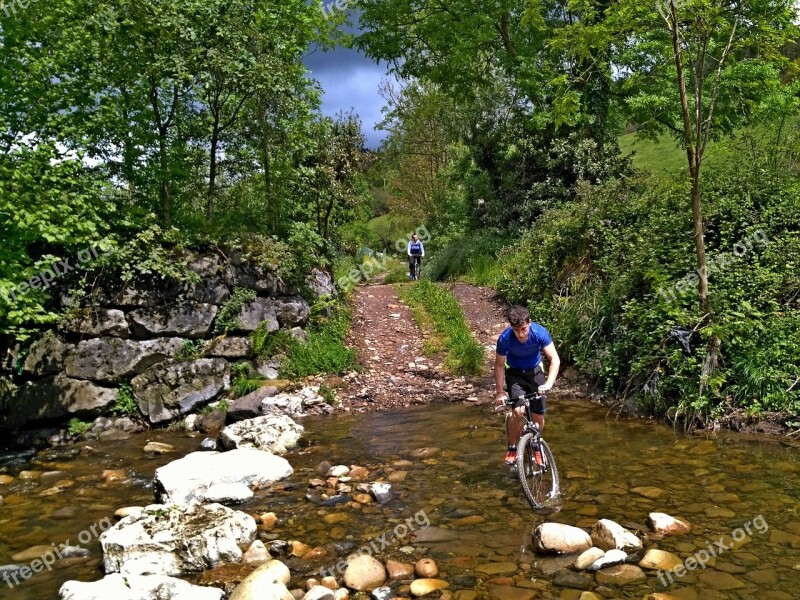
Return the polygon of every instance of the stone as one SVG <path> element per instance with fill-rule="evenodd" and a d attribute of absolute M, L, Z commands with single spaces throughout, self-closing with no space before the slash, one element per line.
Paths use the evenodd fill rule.
<path fill-rule="evenodd" d="M 573 567 L 578 570 L 586 570 L 600 558 L 605 554 L 605 551 L 596 547 L 592 547 L 580 554 L 580 555 L 576 560 Z"/>
<path fill-rule="evenodd" d="M 344 582 L 345 586 L 353 590 L 360 591 L 371 591 L 376 588 L 383 586 L 386 580 L 386 572 L 382 563 L 370 555 L 359 555 L 349 558 L 344 575 Z"/>
<path fill-rule="evenodd" d="M 203 433 L 215 433 L 224 428 L 226 420 L 226 411 L 220 407 L 216 407 L 199 418 L 196 423 L 196 430 Z"/>
<path fill-rule="evenodd" d="M 354 480 L 358 480 L 365 479 L 369 477 L 369 470 L 363 466 L 352 465 L 348 474 L 349 477 Z"/>
<path fill-rule="evenodd" d="M 117 573 L 106 575 L 102 580 L 92 582 L 68 581 L 61 586 L 59 593 L 59 600 L 106 600 L 112 598 L 116 600 L 138 600 L 145 598 L 164 600 L 223 600 L 225 591 L 217 588 L 193 585 L 180 579 L 158 575 L 130 575 L 124 576 Z"/>
<path fill-rule="evenodd" d="M 712 570 L 713 571 L 705 571 L 698 573 L 698 579 L 706 586 L 719 591 L 726 591 L 745 588 L 745 584 L 731 574 Z"/>
<path fill-rule="evenodd" d="M 591 536 L 594 545 L 604 550 L 616 549 L 628 552 L 635 552 L 643 548 L 640 540 L 631 532 L 615 522 L 608 519 L 601 519 L 592 527 Z"/>
<path fill-rule="evenodd" d="M 274 512 L 263 513 L 259 518 L 259 522 L 264 526 L 269 529 L 274 528 L 278 521 L 278 519 Z"/>
<path fill-rule="evenodd" d="M 349 475 L 350 468 L 345 465 L 335 465 L 330 467 L 330 468 L 326 474 L 326 477 L 341 477 Z"/>
<path fill-rule="evenodd" d="M 239 504 L 243 503 L 253 498 L 254 494 L 248 485 L 240 482 L 224 483 L 212 485 L 196 497 L 203 503 L 218 503 L 226 505 Z"/>
<path fill-rule="evenodd" d="M 307 302 L 301 296 L 294 296 L 290 297 L 281 297 L 273 299 L 273 307 L 279 323 L 281 327 L 289 329 L 295 326 L 302 326 L 307 323 L 310 312 L 310 308 Z"/>
<path fill-rule="evenodd" d="M 421 578 L 434 578 L 438 575 L 439 571 L 438 567 L 433 559 L 427 558 L 423 558 L 416 563 L 414 569 L 417 576 Z"/>
<path fill-rule="evenodd" d="M 100 386 L 88 381 L 70 378 L 61 374 L 56 376 L 37 381 L 28 382 L 20 388 L 15 401 L 8 406 L 7 427 L 20 428 L 25 425 L 42 421 L 63 420 L 69 416 L 85 420 L 94 418 L 105 412 L 117 401 L 117 389 Z"/>
<path fill-rule="evenodd" d="M 656 533 L 673 536 L 688 534 L 691 530 L 691 525 L 686 521 L 669 515 L 664 513 L 653 512 L 648 515 L 648 526 Z"/>
<path fill-rule="evenodd" d="M 284 453 L 289 449 L 295 447 L 303 432 L 304 428 L 296 423 L 288 416 L 283 415 L 279 416 L 264 416 L 238 422 L 226 427 L 220 434 L 220 442 L 223 448 L 255 448 L 275 453 Z"/>
<path fill-rule="evenodd" d="M 262 322 L 266 323 L 265 328 L 267 332 L 277 331 L 280 327 L 272 301 L 268 298 L 256 298 L 256 299 L 244 305 L 238 317 L 236 324 L 236 331 L 251 332 L 256 330 Z"/>
<path fill-rule="evenodd" d="M 330 274 L 318 268 L 314 267 L 307 278 L 307 282 L 308 286 L 316 298 L 319 298 L 325 295 L 333 297 L 337 296 L 337 291 L 331 276 Z"/>
<path fill-rule="evenodd" d="M 592 538 L 582 529 L 558 523 L 544 523 L 536 528 L 533 533 L 533 547 L 536 552 L 549 553 L 569 554 L 584 551 L 592 547 Z"/>
<path fill-rule="evenodd" d="M 637 585 L 646 582 L 647 578 L 643 571 L 638 566 L 627 564 L 621 564 L 601 570 L 596 572 L 595 576 L 596 580 L 599 585 L 613 585 L 621 587 L 629 585 Z"/>
<path fill-rule="evenodd" d="M 212 323 L 219 309 L 215 304 L 197 304 L 183 304 L 175 306 L 141 308 L 132 311 L 126 315 L 131 331 L 137 338 L 170 337 L 174 336 L 195 339 L 207 338 L 211 331 Z"/>
<path fill-rule="evenodd" d="M 260 540 L 255 540 L 250 546 L 243 556 L 243 562 L 246 564 L 262 564 L 266 562 L 271 558 L 269 553 L 263 542 Z"/>
<path fill-rule="evenodd" d="M 174 451 L 174 446 L 170 444 L 157 442 L 148 442 L 143 450 L 145 453 L 149 453 L 161 455 L 169 453 Z"/>
<path fill-rule="evenodd" d="M 116 469 L 112 470 L 108 469 L 102 472 L 101 476 L 101 480 L 105 483 L 111 483 L 119 481 L 124 481 L 128 479 L 128 475 L 124 470 L 120 469 Z"/>
<path fill-rule="evenodd" d="M 589 570 L 594 571 L 600 570 L 605 568 L 624 563 L 629 556 L 624 551 L 616 549 L 607 550 L 604 555 L 598 558 L 589 568 Z"/>
<path fill-rule="evenodd" d="M 321 585 L 330 589 L 335 590 L 339 588 L 339 585 L 335 577 L 331 576 L 326 576 L 321 579 L 320 584 Z"/>
<path fill-rule="evenodd" d="M 646 486 L 639 487 L 633 488 L 632 487 L 631 492 L 635 493 L 649 499 L 656 499 L 661 497 L 665 495 L 666 491 L 658 487 Z"/>
<path fill-rule="evenodd" d="M 218 305 L 223 305 L 230 297 L 230 291 L 223 279 L 218 278 L 205 278 L 198 282 L 188 285 L 186 297 L 197 302 Z"/>
<path fill-rule="evenodd" d="M 25 550 L 14 554 L 11 557 L 11 561 L 27 563 L 35 559 L 40 558 L 42 555 L 52 553 L 53 547 L 49 545 L 36 545 Z"/>
<path fill-rule="evenodd" d="M 206 438 L 201 442 L 200 449 L 202 451 L 216 451 L 217 447 L 217 443 L 216 439 L 210 438 Z"/>
<path fill-rule="evenodd" d="M 114 516 L 120 519 L 130 516 L 136 517 L 138 518 L 142 513 L 145 507 L 139 506 L 122 507 L 116 511 L 115 510 Z"/>
<path fill-rule="evenodd" d="M 650 548 L 640 562 L 638 563 L 641 568 L 645 569 L 666 571 L 671 570 L 678 566 L 683 564 L 683 560 L 676 555 L 670 552 L 652 548 Z"/>
<path fill-rule="evenodd" d="M 310 588 L 303 596 L 303 600 L 335 600 L 334 592 L 330 589 L 321 585 L 317 585 Z"/>
<path fill-rule="evenodd" d="M 413 577 L 415 572 L 415 566 L 411 564 L 397 561 L 390 559 L 386 561 L 386 569 L 390 580 L 401 579 L 409 579 Z"/>
<path fill-rule="evenodd" d="M 517 572 L 518 568 L 517 564 L 513 562 L 495 562 L 480 565 L 475 568 L 476 572 L 486 575 L 491 576 L 502 574 L 512 574 Z"/>
<path fill-rule="evenodd" d="M 158 500 L 163 503 L 187 503 L 194 498 L 200 497 L 213 485 L 224 483 L 241 483 L 251 487 L 263 487 L 289 476 L 293 473 L 293 469 L 285 459 L 267 452 L 251 448 L 243 448 L 222 453 L 216 452 L 194 452 L 157 469 L 155 473 L 154 488 Z"/>
<path fill-rule="evenodd" d="M 106 573 L 121 573 L 125 575 L 159 574 L 164 575 L 177 575 L 203 571 L 221 564 L 241 561 L 243 555 L 240 546 L 247 547 L 253 542 L 256 534 L 256 522 L 250 515 L 216 504 L 202 505 L 196 502 L 188 505 L 148 505 L 139 516 L 127 516 L 100 535 L 100 542 L 104 557 L 104 566 Z"/>
<path fill-rule="evenodd" d="M 23 363 L 23 371 L 36 376 L 53 375 L 60 373 L 63 370 L 64 362 L 68 354 L 74 349 L 74 345 L 65 343 L 57 336 L 51 332 L 46 332 L 41 338 L 32 344 L 27 355 Z"/>
<path fill-rule="evenodd" d="M 286 587 L 291 577 L 288 567 L 278 560 L 271 560 L 258 568 L 245 578 L 232 592 L 228 600 L 294 600 L 293 596 Z"/>
<path fill-rule="evenodd" d="M 172 362 L 156 365 L 130 381 L 134 396 L 141 412 L 147 416 L 149 421 L 154 424 L 166 422 L 191 412 L 194 408 L 212 401 L 230 386 L 230 365 L 226 360 L 217 359 L 201 359 L 176 363 Z"/>
<path fill-rule="evenodd" d="M 579 573 L 566 569 L 560 569 L 554 573 L 552 582 L 554 586 L 560 587 L 564 587 L 581 590 L 587 590 L 591 588 L 594 582 L 594 578 L 584 573 Z"/>
<path fill-rule="evenodd" d="M 216 338 L 208 343 L 204 352 L 204 356 L 210 357 L 233 358 L 245 358 L 250 356 L 252 352 L 252 345 L 249 338 L 237 336 L 226 336 L 221 338 Z"/>
<path fill-rule="evenodd" d="M 64 366 L 66 376 L 77 379 L 86 379 L 109 383 L 124 383 L 156 364 L 176 355 L 183 346 L 183 340 L 179 338 L 162 338 L 140 341 L 116 338 L 104 337 L 82 341 L 67 355 Z"/>
<path fill-rule="evenodd" d="M 227 419 L 229 423 L 264 416 L 266 413 L 264 400 L 278 393 L 278 388 L 271 385 L 263 385 L 256 390 L 237 399 L 232 402 L 228 403 L 228 408 Z"/>
<path fill-rule="evenodd" d="M 62 325 L 63 330 L 71 334 L 93 337 L 107 336 L 125 338 L 129 337 L 131 333 L 123 311 L 116 309 L 110 309 L 93 306 L 78 309 L 69 312 Z"/>
<path fill-rule="evenodd" d="M 371 495 L 380 505 L 386 504 L 394 498 L 394 494 L 390 483 L 370 483 L 369 490 Z"/>
<path fill-rule="evenodd" d="M 456 531 L 434 526 L 430 526 L 413 532 L 414 539 L 419 543 L 433 543 L 454 541 L 459 539 L 459 535 Z"/>
<path fill-rule="evenodd" d="M 435 591 L 444 589 L 449 587 L 449 582 L 440 579 L 426 578 L 421 579 L 417 579 L 412 582 L 410 590 L 412 595 L 418 597 L 424 596 Z"/>

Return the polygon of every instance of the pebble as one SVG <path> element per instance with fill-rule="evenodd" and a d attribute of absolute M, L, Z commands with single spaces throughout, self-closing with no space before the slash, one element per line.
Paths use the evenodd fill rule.
<path fill-rule="evenodd" d="M 440 579 L 424 578 L 414 580 L 411 584 L 410 590 L 412 595 L 419 597 L 424 596 L 434 591 L 444 589 L 449 587 L 449 583 Z"/>
<path fill-rule="evenodd" d="M 104 483 L 109 483 L 119 481 L 123 481 L 128 478 L 126 472 L 123 470 L 104 470 L 101 475 L 101 478 Z"/>
<path fill-rule="evenodd" d="M 157 442 L 150 442 L 146 444 L 143 450 L 146 453 L 151 453 L 161 455 L 172 452 L 174 451 L 174 447 L 170 444 Z"/>
<path fill-rule="evenodd" d="M 438 567 L 434 560 L 429 558 L 424 558 L 415 563 L 414 571 L 418 577 L 425 578 L 435 578 L 439 571 Z"/>
<path fill-rule="evenodd" d="M 411 564 L 397 561 L 390 559 L 386 561 L 386 568 L 390 579 L 409 579 L 413 577 L 415 572 L 415 566 Z"/>
<path fill-rule="evenodd" d="M 10 484 L 14 481 L 14 477 L 5 474 L 1 474 L 3 475 L 0 475 L 0 485 L 8 485 Z"/>

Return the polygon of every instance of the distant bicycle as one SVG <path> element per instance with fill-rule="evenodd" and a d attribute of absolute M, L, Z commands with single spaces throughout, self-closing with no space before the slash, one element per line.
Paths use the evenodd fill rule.
<path fill-rule="evenodd" d="M 532 419 L 530 407 L 530 400 L 539 398 L 539 393 L 533 393 L 521 397 L 512 402 L 506 397 L 504 404 L 496 409 L 511 408 L 517 406 L 519 402 L 524 401 L 526 407 L 524 424 L 521 437 L 517 444 L 517 461 L 516 465 L 521 486 L 528 501 L 534 509 L 548 508 L 550 504 L 560 496 L 560 485 L 557 467 L 552 451 L 542 436 L 538 425 Z"/>
<path fill-rule="evenodd" d="M 421 255 L 413 255 L 413 275 L 415 280 L 419 280 L 421 271 Z"/>

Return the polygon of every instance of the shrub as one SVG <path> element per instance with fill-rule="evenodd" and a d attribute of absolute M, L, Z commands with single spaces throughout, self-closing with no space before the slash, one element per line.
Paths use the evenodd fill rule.
<path fill-rule="evenodd" d="M 122 384 L 118 390 L 116 399 L 111 409 L 111 413 L 117 416 L 127 416 L 131 417 L 140 415 L 138 405 L 135 400 L 131 386 L 128 384 Z"/>
<path fill-rule="evenodd" d="M 320 316 L 316 323 L 307 328 L 308 342 L 292 340 L 287 352 L 287 356 L 280 368 L 281 376 L 289 378 L 296 378 L 319 374 L 339 374 L 357 368 L 356 352 L 346 346 L 345 340 L 350 327 L 350 312 L 347 307 L 340 305 L 331 311 L 330 316 Z"/>
<path fill-rule="evenodd" d="M 245 305 L 255 300 L 257 296 L 254 290 L 243 288 L 236 288 L 231 296 L 222 307 L 218 314 L 214 323 L 214 331 L 217 335 L 225 333 L 237 326 L 239 316 Z"/>
<path fill-rule="evenodd" d="M 74 437 L 81 437 L 92 428 L 92 423 L 82 421 L 76 418 L 71 418 L 67 425 L 67 432 L 69 436 Z"/>

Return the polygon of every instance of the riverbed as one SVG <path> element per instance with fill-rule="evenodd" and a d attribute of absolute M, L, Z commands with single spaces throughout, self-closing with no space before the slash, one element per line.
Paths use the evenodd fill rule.
<path fill-rule="evenodd" d="M 343 414 L 302 420 L 307 432 L 300 448 L 286 455 L 296 473 L 238 508 L 256 516 L 271 511 L 279 518 L 276 528 L 259 532 L 266 545 L 275 540 L 298 540 L 319 551 L 315 560 L 287 559 L 296 586 L 323 570 L 335 573 L 337 563 L 354 551 L 370 552 L 379 558 L 412 562 L 421 557 L 433 557 L 451 590 L 475 589 L 480 597 L 501 598 L 515 587 L 517 596 L 562 597 L 563 589 L 553 585 L 554 572 L 565 566 L 565 560 L 531 553 L 531 529 L 547 520 L 588 528 L 603 517 L 644 533 L 649 512 L 663 512 L 686 519 L 694 526 L 690 534 L 652 541 L 654 545 L 686 559 L 711 546 L 718 556 L 670 583 L 667 591 L 681 598 L 795 598 L 800 578 L 800 450 L 789 444 L 728 434 L 714 438 L 691 437 L 657 422 L 617 419 L 604 409 L 578 399 L 550 402 L 545 433 L 561 471 L 563 495 L 558 513 L 535 515 L 524 499 L 514 472 L 502 464 L 504 449 L 502 416 L 486 405 L 442 403 L 373 413 Z M 66 560 L 12 588 L 0 580 L 0 596 L 24 600 L 56 599 L 59 586 L 68 579 L 94 580 L 103 577 L 98 535 L 119 507 L 152 503 L 154 469 L 198 448 L 202 435 L 157 430 L 110 442 L 91 441 L 5 460 L 2 470 L 16 479 L 9 485 L 0 485 L 0 565 L 14 563 L 12 555 L 36 545 L 79 544 L 93 552 L 91 557 Z M 367 467 L 370 481 L 390 480 L 397 497 L 383 506 L 352 503 L 324 507 L 306 499 L 309 480 L 319 476 L 315 468 L 322 462 Z M 637 597 L 666 588 L 656 572 L 649 572 L 645 583 L 613 589 L 613 597 Z M 176 447 L 172 454 L 148 455 L 142 449 L 149 440 L 168 443 Z M 125 480 L 102 482 L 103 470 L 123 470 Z M 23 481 L 17 477 L 24 470 L 50 474 Z"/>

